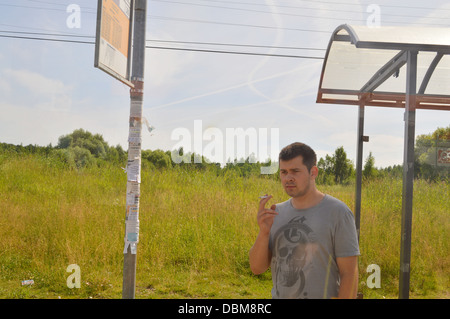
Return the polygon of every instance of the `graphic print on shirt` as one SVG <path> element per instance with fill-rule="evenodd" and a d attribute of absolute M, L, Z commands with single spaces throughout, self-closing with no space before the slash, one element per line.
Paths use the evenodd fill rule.
<path fill-rule="evenodd" d="M 274 236 L 274 251 L 272 268 L 275 270 L 276 282 L 275 288 L 277 296 L 298 296 L 298 298 L 308 298 L 307 293 L 303 291 L 305 287 L 305 273 L 311 267 L 311 263 L 315 241 L 312 229 L 304 223 L 306 217 L 295 217 L 277 231 Z"/>

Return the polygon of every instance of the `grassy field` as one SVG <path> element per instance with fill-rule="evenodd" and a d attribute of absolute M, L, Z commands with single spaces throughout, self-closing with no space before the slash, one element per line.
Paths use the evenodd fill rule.
<path fill-rule="evenodd" d="M 125 217 L 126 175 L 119 166 L 73 170 L 67 169 L 43 157 L 33 156 L 14 158 L 0 157 L 0 298 L 121 298 Z M 231 175 L 219 177 L 207 172 L 189 172 L 173 169 L 160 171 L 143 170 L 141 189 L 140 228 L 137 263 L 136 298 L 270 298 L 271 280 L 270 271 L 258 277 L 251 274 L 248 263 L 248 252 L 257 234 L 256 214 L 259 194 L 270 193 L 274 195 L 273 203 L 288 199 L 277 181 L 260 178 L 241 178 Z M 402 181 L 385 179 L 366 183 L 363 187 L 359 269 L 360 273 L 359 290 L 367 298 L 397 298 L 400 243 L 401 197 Z M 450 207 L 448 183 L 432 184 L 416 180 L 414 187 L 414 200 L 410 298 L 449 298 L 450 273 L 449 246 Z M 341 199 L 354 208 L 354 186 L 318 186 L 322 191 Z M 378 264 L 381 270 L 381 288 L 368 289 L 366 282 L 369 275 L 365 270 L 369 264 Z M 81 288 L 68 289 L 65 281 L 70 274 L 65 269 L 71 264 L 78 264 L 81 270 Z M 34 286 L 21 286 L 21 280 L 34 279 Z"/>

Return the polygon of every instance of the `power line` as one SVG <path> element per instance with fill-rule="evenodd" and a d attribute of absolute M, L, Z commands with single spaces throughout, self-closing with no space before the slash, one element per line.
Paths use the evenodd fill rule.
<path fill-rule="evenodd" d="M 363 13 L 358 11 L 341 10 L 324 8 L 310 8 L 288 5 L 268 5 L 266 4 L 230 1 L 214 0 L 208 0 L 209 3 L 213 2 L 220 3 L 252 5 L 275 7 L 280 7 L 302 9 L 312 10 L 317 9 L 324 11 L 358 13 Z M 208 4 L 201 4 L 178 1 L 162 0 L 151 0 L 157 2 L 174 3 L 187 5 L 208 7 L 215 8 L 221 8 L 231 10 L 236 10 L 272 14 L 273 12 L 224 6 L 216 6 Z M 192 19 L 187 20 L 164 18 L 168 20 L 176 20 L 185 22 L 208 23 L 251 27 L 266 28 L 270 28 L 274 29 L 276 27 L 258 26 L 240 24 L 209 22 Z M 277 14 L 282 15 L 303 17 L 316 19 L 337 20 L 343 20 L 339 18 L 290 13 L 277 12 Z M 0 6 L 18 7 L 22 8 L 44 10 L 67 11 L 63 9 L 44 7 L 37 7 L 13 4 L 0 4 Z M 313 4 L 321 3 L 337 5 L 354 5 L 361 6 L 361 4 L 339 2 L 321 1 L 315 0 L 313 1 L 303 0 L 303 2 L 309 2 Z M 394 5 L 380 5 L 384 8 L 387 7 L 409 9 L 420 9 L 435 10 L 435 8 L 425 7 L 396 6 Z M 397 15 L 387 13 L 383 13 L 383 16 L 387 16 L 408 18 L 425 18 L 421 16 Z M 27 0 L 32 2 L 60 6 L 66 6 L 66 4 L 57 3 L 53 2 L 36 0 Z M 83 7 L 83 13 L 96 14 L 96 9 L 94 8 Z M 421 25 L 431 25 L 448 27 L 448 24 L 436 23 L 430 23 L 422 22 Z M 304 31 L 301 29 L 289 28 L 278 28 L 278 29 L 300 31 Z M 347 19 L 351 21 L 366 22 L 362 19 Z M 440 19 L 447 20 L 447 17 L 434 17 L 431 19 Z M 394 21 L 386 21 L 390 23 L 398 24 L 402 22 Z M 323 31 L 308 30 L 312 32 L 325 32 Z M 445 10 L 450 11 L 450 9 L 443 8 L 439 11 Z"/>
<path fill-rule="evenodd" d="M 219 50 L 194 49 L 192 48 L 179 48 L 159 46 L 146 46 L 146 48 L 153 49 L 159 49 L 170 50 L 183 51 L 198 52 L 209 53 L 232 54 L 241 55 L 264 56 L 275 57 L 290 58 L 313 59 L 324 59 L 323 57 L 307 56 L 294 55 L 274 54 L 264 53 L 246 52 Z M 23 39 L 30 40 L 49 41 L 70 43 L 85 44 L 95 44 L 95 42 L 89 41 L 85 41 L 62 39 L 57 39 L 38 37 L 21 36 L 13 35 L 6 35 L 0 34 L 0 37 L 4 38 Z"/>
<path fill-rule="evenodd" d="M 88 44 L 95 44 L 95 42 L 85 41 L 74 40 L 60 39 L 45 38 L 39 37 L 29 37 L 25 36 L 9 35 L 0 35 L 0 37 L 5 38 L 23 39 L 32 40 L 46 41 L 61 42 L 71 43 Z"/>
<path fill-rule="evenodd" d="M 310 32 L 329 33 L 328 31 L 302 29 L 296 28 L 283 28 L 232 23 L 224 23 L 213 21 L 205 21 L 193 19 L 180 19 L 174 18 L 153 16 L 154 18 L 161 19 L 186 22 L 218 24 L 233 26 L 254 27 L 258 28 L 275 29 Z M 232 10 L 237 10 L 273 14 L 273 12 L 224 6 L 218 6 L 202 4 L 191 3 L 179 1 L 161 0 L 152 0 L 157 2 L 174 3 L 188 5 L 227 9 Z M 276 12 L 280 15 L 282 15 L 305 17 L 315 19 L 338 20 L 343 20 L 339 18 L 289 13 Z M 22 8 L 44 10 L 65 11 L 67 10 L 62 9 L 43 7 L 37 7 L 13 4 L 0 4 L 0 6 L 18 7 Z M 346 5 L 356 5 L 361 6 L 361 4 L 323 1 L 315 1 L 306 1 L 304 2 Z M 329 11 L 355 13 L 361 13 L 363 12 L 322 8 L 315 8 L 323 11 Z M 64 4 L 46 1 L 32 0 L 27 0 L 37 3 L 49 4 L 59 6 L 67 6 Z M 268 5 L 272 7 L 282 7 L 313 10 L 314 8 L 308 8 L 296 6 L 280 5 Z M 406 7 L 400 6 L 382 5 L 382 7 L 407 8 L 426 9 L 434 10 L 433 8 L 421 7 Z M 394 15 L 383 12 L 383 16 L 421 18 L 421 16 L 399 15 Z M 83 13 L 96 14 L 96 9 L 94 8 L 83 7 Z M 225 3 L 267 6 L 267 4 L 258 4 L 245 2 L 243 3 L 239 3 L 235 1 Z M 448 24 L 430 23 L 423 22 L 422 25 L 448 26 Z M 347 19 L 353 21 L 366 22 L 363 19 Z M 211 0 L 208 2 L 224 3 L 224 1 L 216 0 Z M 435 17 L 433 19 L 446 19 L 448 18 Z M 390 23 L 402 23 L 395 21 L 387 22 Z M 450 10 L 445 8 L 439 10 Z M 93 10 L 91 12 L 85 10 Z"/>
<path fill-rule="evenodd" d="M 184 51 L 202 52 L 211 53 L 216 53 L 233 54 L 244 55 L 263 56 L 276 57 L 291 58 L 312 59 L 319 59 L 323 60 L 325 58 L 321 57 L 308 56 L 288 55 L 277 54 L 259 53 L 249 52 L 227 51 L 214 50 L 198 49 L 178 48 L 168 47 L 164 47 L 146 46 L 146 48 L 159 49 L 177 50 Z"/>
<path fill-rule="evenodd" d="M 38 3 L 49 4 L 58 6 L 62 6 L 66 7 L 68 6 L 67 2 L 66 4 L 62 3 L 51 2 L 47 1 L 35 0 L 28 0 L 26 1 Z M 92 8 L 86 8 L 88 9 L 95 10 L 97 9 Z"/>
<path fill-rule="evenodd" d="M 316 3 L 333 4 L 342 5 L 346 5 L 361 6 L 361 4 L 359 3 L 352 3 L 338 2 L 334 2 L 318 0 L 300 0 L 304 2 Z M 382 5 L 379 6 L 386 7 L 398 8 L 407 9 L 418 9 L 425 10 L 423 9 L 430 10 L 434 10 L 437 8 L 425 7 L 421 7 L 409 6 L 387 5 L 382 4 Z M 442 10 L 450 11 L 450 9 L 446 9 L 439 9 Z"/>
<path fill-rule="evenodd" d="M 260 28 L 267 29 L 279 29 L 293 31 L 308 32 L 323 33 L 330 34 L 332 31 L 315 30 L 311 29 L 293 28 L 282 28 L 270 26 L 245 24 L 232 23 L 213 21 L 209 21 L 194 19 L 176 18 L 156 16 L 149 15 L 148 18 L 151 19 L 159 19 L 175 21 L 188 22 L 199 23 L 214 24 L 231 26 L 246 27 Z M 35 0 L 27 0 L 33 2 L 49 4 L 56 5 L 65 6 L 65 4 L 56 3 L 52 2 Z M 191 3 L 185 3 L 180 1 L 154 0 L 155 1 L 165 2 L 172 3 L 180 3 L 190 5 L 196 5 Z M 41 35 L 62 36 L 62 35 L 38 33 L 35 35 Z M 46 9 L 44 8 L 30 7 L 24 6 L 20 6 L 18 7 L 25 7 L 33 9 Z M 217 0 L 211 0 L 211 2 L 224 2 Z M 13 6 L 17 6 L 19 5 L 2 4 L 2 5 Z M 288 49 L 288 47 L 278 47 L 276 48 Z M 325 1 L 317 1 L 324 3 L 332 3 Z M 79 37 L 90 37 L 88 36 L 84 36 L 72 35 Z M 220 44 L 214 44 L 208 43 L 208 45 L 222 45 Z M 64 11 L 60 9 L 55 9 L 53 10 Z M 226 7 L 232 9 L 237 9 L 239 8 L 234 8 Z M 259 46 L 253 45 L 247 45 L 257 47 Z M 194 44 L 207 44 L 205 43 L 199 43 Z M 229 44 L 232 46 L 240 46 L 238 45 L 233 45 Z M 263 5 L 261 4 L 252 4 L 255 5 Z M 20 26 L 21 29 L 26 27 Z M 232 3 L 236 3 L 236 1 L 232 1 Z M 345 4 L 344 2 L 339 4 Z M 1 26 L 6 24 L 0 24 Z M 32 29 L 37 29 L 35 28 L 29 28 Z M 247 2 L 246 4 L 251 4 Z"/>
<path fill-rule="evenodd" d="M 22 25 L 20 26 L 8 24 L 0 23 L 0 26 L 3 26 L 13 28 L 25 29 L 34 30 L 40 30 L 50 32 L 55 32 L 52 30 L 42 28 L 32 27 L 27 27 Z M 73 33 L 68 33 L 68 35 L 76 35 Z"/>
<path fill-rule="evenodd" d="M 197 6 L 213 8 L 217 8 L 224 9 L 241 11 L 254 12 L 259 13 L 274 14 L 273 12 L 259 10 L 251 9 L 238 8 L 232 7 L 222 6 L 210 5 L 206 4 L 190 3 L 180 1 L 166 0 L 152 0 L 152 1 L 168 3 L 181 4 L 186 5 Z M 341 18 L 333 18 L 325 17 L 313 16 L 300 14 L 288 13 L 284 13 L 278 12 L 275 14 L 281 15 L 300 17 L 304 17 L 322 19 L 336 19 L 341 20 Z M 366 20 L 357 19 L 359 20 L 354 20 L 357 21 L 364 21 Z"/>
<path fill-rule="evenodd" d="M 361 13 L 361 11 L 343 10 L 324 8 L 323 7 L 317 8 L 310 8 L 301 6 L 277 4 L 273 5 L 262 3 L 257 3 L 217 0 L 199 0 L 211 3 L 222 3 L 239 5 L 260 6 L 279 8 L 305 9 L 310 10 L 320 9 L 322 11 L 357 13 Z M 322 3 L 323 4 L 357 6 L 359 7 L 365 5 L 360 3 L 351 3 L 331 1 L 311 0 L 301 0 L 301 2 L 310 3 L 314 5 Z M 377 4 L 383 8 L 394 8 L 409 9 L 432 10 L 436 10 L 436 8 L 428 7 L 405 6 L 385 4 Z M 67 4 L 47 1 L 35 0 L 26 0 L 30 2 L 61 6 L 67 7 Z M 384 16 L 404 17 L 423 18 L 423 16 L 405 15 L 398 15 L 383 13 Z M 96 8 L 87 7 L 83 6 L 83 10 L 90 10 L 95 11 L 87 13 L 95 13 Z M 31 7 L 23 5 L 19 6 L 34 9 L 46 9 L 48 8 L 36 7 Z M 450 11 L 450 9 L 444 8 L 440 8 L 439 11 Z M 447 17 L 435 17 L 432 19 L 447 19 Z M 18 6 L 20 5 L 2 4 L 0 5 L 13 6 Z M 169 2 L 171 1 L 157 0 L 151 0 L 154 1 L 165 2 Z M 186 4 L 199 5 L 201 4 L 187 3 L 183 3 Z M 61 9 L 55 9 L 59 11 L 66 11 Z M 240 9 L 238 8 L 229 8 L 232 9 Z"/>
<path fill-rule="evenodd" d="M 145 41 L 154 42 L 170 43 L 187 44 L 198 44 L 202 45 L 225 46 L 247 47 L 258 48 L 281 49 L 304 50 L 324 51 L 327 49 L 317 48 L 304 47 L 282 46 L 272 46 L 264 45 L 242 44 L 222 43 L 208 42 L 186 41 L 163 40 L 150 39 Z"/>
<path fill-rule="evenodd" d="M 226 43 L 210 42 L 188 41 L 162 40 L 163 39 L 148 39 L 145 41 L 152 42 L 168 43 L 179 44 L 192 44 L 201 45 L 220 46 L 243 47 L 258 48 L 277 49 L 300 50 L 324 51 L 327 49 L 319 48 L 304 47 L 286 46 L 272 46 L 266 45 L 246 44 Z M 90 38 L 95 38 L 95 36 L 89 35 L 79 35 L 68 33 L 67 34 L 57 33 L 32 32 L 18 31 L 0 30 L 0 33 L 9 33 L 16 34 L 35 35 L 45 36 L 62 37 L 67 37 Z"/>
<path fill-rule="evenodd" d="M 360 11 L 355 11 L 336 9 L 323 8 L 323 7 L 319 8 L 315 8 L 291 5 L 286 5 L 278 4 L 274 5 L 263 3 L 254 3 L 233 1 L 213 0 L 199 0 L 202 1 L 206 1 L 210 3 L 212 2 L 221 3 L 234 4 L 238 5 L 261 6 L 279 8 L 301 9 L 312 10 L 316 10 L 320 9 L 322 11 L 336 12 L 353 13 L 364 13 Z M 385 13 L 383 11 L 383 16 L 402 17 L 423 18 L 423 16 L 407 15 L 401 15 Z M 433 17 L 433 19 L 443 19 L 448 20 L 448 17 Z M 341 5 L 346 3 L 328 2 L 324 3 L 337 4 Z M 378 5 L 381 7 L 395 7 L 397 6 L 383 5 Z M 313 4 L 317 4 L 317 2 L 323 2 L 321 1 L 306 1 L 308 2 L 312 2 Z M 363 4 L 353 4 L 352 5 L 362 6 Z M 423 9 L 428 9 L 433 10 L 433 8 L 420 8 Z M 401 7 L 404 8 L 410 8 L 408 7 Z M 449 8 L 445 10 L 450 10 Z"/>
<path fill-rule="evenodd" d="M 50 7 L 36 6 L 31 6 L 16 4 L 0 4 L 0 6 L 14 7 L 19 8 L 31 9 L 42 10 L 48 10 L 66 12 L 67 9 L 54 8 Z M 49 4 L 59 6 L 63 6 L 67 8 L 69 4 L 64 4 L 51 2 L 41 1 L 32 1 L 38 3 Z M 83 12 L 86 13 L 92 14 L 96 14 L 97 10 L 97 8 L 95 8 L 83 7 Z M 31 1 L 33 0 L 29 0 L 27 1 Z"/>
<path fill-rule="evenodd" d="M 95 38 L 94 36 L 90 35 L 79 35 L 71 33 L 63 34 L 57 33 L 53 33 L 35 32 L 15 31 L 4 30 L 0 30 L 0 33 L 9 33 L 18 34 L 37 35 L 53 36 L 60 37 L 71 37 L 90 38 Z"/>
<path fill-rule="evenodd" d="M 152 19 L 168 20 L 184 22 L 200 23 L 209 24 L 214 24 L 231 26 L 246 27 L 260 28 L 267 29 L 273 29 L 291 31 L 309 32 L 318 33 L 324 33 L 331 34 L 332 30 L 328 31 L 298 28 L 283 28 L 272 26 L 257 25 L 249 24 L 230 23 L 205 20 L 192 19 L 180 18 L 175 18 L 159 16 L 149 15 L 147 19 L 154 18 Z"/>
<path fill-rule="evenodd" d="M 0 4 L 0 6 L 14 7 L 21 8 L 31 9 L 44 10 L 62 11 L 64 11 L 65 13 L 66 10 L 54 8 L 42 7 L 34 7 L 22 5 L 10 4 Z"/>
<path fill-rule="evenodd" d="M 224 6 L 219 6 L 206 4 L 202 4 L 187 2 L 178 1 L 170 0 L 151 0 L 157 2 L 178 4 L 203 7 L 216 8 L 231 10 L 243 11 L 270 14 L 274 14 L 274 12 L 258 10 L 232 7 Z M 333 20 L 342 20 L 342 17 L 329 17 L 315 16 L 302 14 L 288 13 L 280 12 L 276 12 L 277 15 L 291 16 L 296 17 L 302 17 L 318 19 Z M 426 25 L 433 25 L 448 26 L 448 24 L 428 23 L 420 23 Z M 360 22 L 366 22 L 366 19 L 346 19 L 348 20 Z M 389 23 L 402 23 L 395 21 L 389 21 Z"/>

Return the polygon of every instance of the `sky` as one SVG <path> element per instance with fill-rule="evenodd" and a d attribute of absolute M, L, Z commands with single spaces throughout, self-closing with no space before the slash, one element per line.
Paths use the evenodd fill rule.
<path fill-rule="evenodd" d="M 316 99 L 324 55 L 332 32 L 341 24 L 395 26 L 450 27 L 450 3 L 446 0 L 419 1 L 415 0 L 329 0 L 325 1 L 277 0 L 149 0 L 147 10 L 146 51 L 145 62 L 143 115 L 155 129 L 151 132 L 143 131 L 142 149 L 170 150 L 187 141 L 189 136 L 177 137 L 178 132 L 191 132 L 190 141 L 201 140 L 203 150 L 211 143 L 218 147 L 220 134 L 210 141 L 204 133 L 210 129 L 221 132 L 222 142 L 226 140 L 228 128 L 258 131 L 258 146 L 261 153 L 264 147 L 275 152 L 291 142 L 303 142 L 315 149 L 319 158 L 332 155 L 337 148 L 343 146 L 349 158 L 356 163 L 358 107 L 346 105 L 317 104 Z M 94 66 L 95 37 L 97 1 L 91 0 L 0 0 L 0 142 L 27 145 L 57 145 L 59 137 L 80 128 L 102 136 L 112 146 L 119 144 L 126 150 L 128 146 L 130 103 L 129 87 Z M 371 151 L 375 159 L 375 166 L 380 167 L 403 164 L 404 109 L 366 107 L 365 132 L 371 139 L 364 146 L 364 160 Z M 416 135 L 432 133 L 436 128 L 450 126 L 450 111 L 416 110 Z M 71 11 L 74 4 L 80 11 Z M 202 52 L 194 50 L 219 51 L 223 52 Z M 48 39 L 68 40 L 63 42 Z"/>

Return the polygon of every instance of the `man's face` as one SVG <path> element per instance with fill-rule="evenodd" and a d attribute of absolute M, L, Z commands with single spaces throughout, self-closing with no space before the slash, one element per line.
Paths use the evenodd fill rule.
<path fill-rule="evenodd" d="M 292 197 L 297 197 L 305 195 L 310 189 L 311 183 L 314 179 L 312 172 L 315 167 L 309 171 L 307 167 L 303 163 L 303 156 L 297 156 L 291 160 L 287 161 L 280 160 L 280 176 L 281 182 L 287 194 Z"/>

